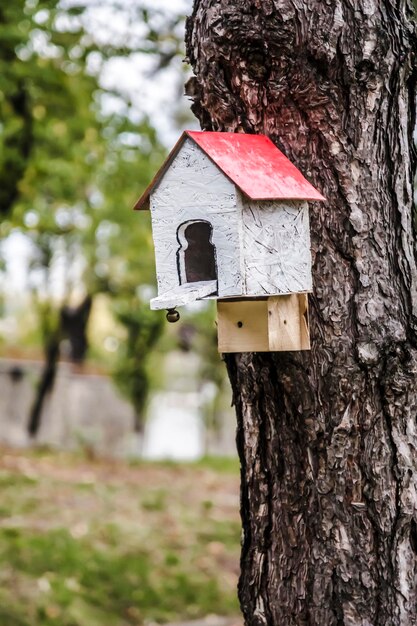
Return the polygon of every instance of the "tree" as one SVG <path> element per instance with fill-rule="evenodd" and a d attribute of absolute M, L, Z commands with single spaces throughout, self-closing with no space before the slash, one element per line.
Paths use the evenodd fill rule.
<path fill-rule="evenodd" d="M 19 30 L 16 18 L 17 13 L 21 18 L 22 6 L 9 6 L 0 7 L 0 66 L 1 72 L 0 87 L 2 94 L 0 105 L 0 117 L 2 121 L 2 126 L 0 133 L 0 215 L 4 218 L 9 212 L 18 195 L 18 183 L 25 170 L 32 142 L 32 119 L 24 77 L 15 71 L 16 49 L 22 42 L 22 34 Z"/>
<path fill-rule="evenodd" d="M 186 33 L 187 53 L 196 75 L 187 90 L 194 95 L 193 109 L 205 129 L 267 134 L 326 196 L 326 205 L 310 207 L 314 265 L 314 292 L 310 298 L 312 353 L 235 354 L 226 357 L 238 420 L 237 442 L 241 463 L 241 507 L 243 539 L 239 596 L 246 623 L 252 626 L 348 625 L 409 625 L 417 623 L 417 462 L 416 449 L 417 367 L 415 235 L 412 220 L 416 158 L 412 136 L 415 123 L 416 43 L 411 6 L 406 0 L 338 0 L 332 3 L 315 0 L 243 0 L 227 1 L 196 0 Z"/>
<path fill-rule="evenodd" d="M 127 336 L 120 354 L 118 363 L 113 374 L 116 382 L 122 392 L 131 402 L 134 409 L 135 431 L 143 437 L 145 422 L 144 412 L 149 393 L 150 383 L 148 368 L 149 355 L 160 337 L 163 329 L 164 319 L 159 314 L 155 315 L 149 308 L 148 304 L 144 305 L 137 298 L 134 302 L 120 303 L 116 314 L 117 318 L 127 331 Z"/>
<path fill-rule="evenodd" d="M 68 201 L 76 196 L 80 188 L 72 184 L 75 179 L 73 168 L 79 177 L 82 171 L 85 180 L 91 172 L 91 136 L 85 136 L 86 131 L 95 124 L 95 113 L 91 106 L 91 96 L 97 87 L 97 79 L 85 72 L 86 59 L 92 48 L 91 42 L 87 42 L 82 24 L 75 21 L 83 10 L 62 9 L 58 0 L 17 0 L 0 8 L 0 66 L 1 72 L 0 127 L 0 215 L 7 218 L 19 202 L 35 201 L 33 195 L 39 188 L 43 189 L 44 204 L 52 204 L 52 197 L 63 194 Z M 90 161 L 85 159 L 90 154 Z"/>
<path fill-rule="evenodd" d="M 106 91 L 101 85 L 99 71 L 91 69 L 91 57 L 102 62 L 111 54 L 127 56 L 143 44 L 142 38 L 122 47 L 95 41 L 89 21 L 90 6 L 85 2 L 65 6 L 57 0 L 18 0 L 0 11 L 0 213 L 6 218 L 0 225 L 0 236 L 5 237 L 14 230 L 21 230 L 32 243 L 33 255 L 29 275 L 34 307 L 38 317 L 45 362 L 38 384 L 28 423 L 29 433 L 35 437 L 40 425 L 44 401 L 53 388 L 63 338 L 69 339 L 71 361 L 81 363 L 87 352 L 87 325 L 93 297 L 100 291 L 131 302 L 139 284 L 151 282 L 153 259 L 149 224 L 139 223 L 131 208 L 135 197 L 146 185 L 153 169 L 164 156 L 165 151 L 147 117 L 137 111 L 133 114 L 129 97 L 112 90 L 111 97 L 117 101 L 117 113 L 104 115 L 101 98 Z M 137 6 L 135 16 L 142 17 L 153 43 L 146 52 L 154 55 L 157 36 L 150 13 Z M 51 278 L 58 263 L 64 268 L 59 294 Z M 165 52 L 175 56 L 177 37 L 172 35 Z M 85 267 L 84 276 L 79 276 L 83 258 Z M 138 187 L 132 190 L 132 179 Z M 114 3 L 116 12 L 122 10 Z"/>

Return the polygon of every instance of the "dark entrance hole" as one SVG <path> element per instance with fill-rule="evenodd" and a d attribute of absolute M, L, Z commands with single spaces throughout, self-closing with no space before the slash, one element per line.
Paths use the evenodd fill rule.
<path fill-rule="evenodd" d="M 217 274 L 215 246 L 211 243 L 212 231 L 212 227 L 210 223 L 206 221 L 201 220 L 184 223 L 178 228 L 178 240 L 182 247 L 178 251 L 178 265 L 181 284 L 186 283 L 217 280 Z"/>

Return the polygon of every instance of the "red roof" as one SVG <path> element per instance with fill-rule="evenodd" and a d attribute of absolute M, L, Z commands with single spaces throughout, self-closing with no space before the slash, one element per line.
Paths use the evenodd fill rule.
<path fill-rule="evenodd" d="M 173 149 L 165 162 L 135 206 L 135 209 L 149 209 L 149 195 L 162 177 L 186 138 L 193 140 L 204 152 L 243 193 L 253 200 L 317 200 L 321 201 L 325 199 L 304 177 L 301 173 L 273 143 L 269 138 L 264 135 L 220 132 L 198 131 L 185 131 Z"/>

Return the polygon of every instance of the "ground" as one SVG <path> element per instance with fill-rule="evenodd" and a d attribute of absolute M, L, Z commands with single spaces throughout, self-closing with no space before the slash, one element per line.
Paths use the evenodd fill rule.
<path fill-rule="evenodd" d="M 190 465 L 141 463 L 136 465 L 119 462 L 88 460 L 86 456 L 54 453 L 47 451 L 30 453 L 2 450 L 0 464 L 0 626 L 126 626 L 192 620 L 211 615 L 231 616 L 231 623 L 239 623 L 236 588 L 239 565 L 239 545 L 240 525 L 238 513 L 239 479 L 237 461 L 208 460 Z"/>

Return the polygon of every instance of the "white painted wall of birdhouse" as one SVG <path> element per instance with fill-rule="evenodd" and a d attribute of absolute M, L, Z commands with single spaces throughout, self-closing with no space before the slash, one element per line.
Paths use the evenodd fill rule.
<path fill-rule="evenodd" d="M 193 141 L 187 139 L 184 143 L 150 196 L 150 204 L 158 286 L 158 294 L 162 295 L 180 285 L 177 261 L 177 253 L 180 247 L 177 237 L 177 230 L 180 225 L 192 220 L 204 220 L 210 222 L 213 228 L 212 241 L 216 251 L 218 282 L 218 297 L 224 297 L 242 294 L 242 275 L 239 232 L 240 228 L 240 210 L 235 186 Z"/>
<path fill-rule="evenodd" d="M 240 195 L 243 243 L 242 250 L 244 265 L 244 273 L 245 293 L 249 296 L 277 295 L 312 291 L 309 211 L 307 202 L 283 201 L 254 201 Z"/>

